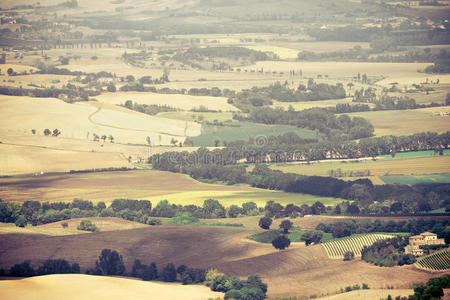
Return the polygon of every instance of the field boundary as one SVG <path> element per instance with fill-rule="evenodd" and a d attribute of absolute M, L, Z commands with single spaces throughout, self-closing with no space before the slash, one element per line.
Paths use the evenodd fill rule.
<path fill-rule="evenodd" d="M 413 264 L 416 268 L 430 272 L 437 273 L 450 271 L 450 249 L 446 247 L 446 249 L 441 250 L 422 257 L 418 258 L 416 263 Z M 447 261 L 448 268 L 442 269 L 435 269 L 427 267 L 423 265 L 422 266 L 422 261 L 430 259 L 435 259 L 433 258 L 438 257 L 437 260 L 440 262 L 444 262 Z M 444 257 L 439 257 L 441 255 L 442 253 Z"/>
<path fill-rule="evenodd" d="M 363 234 L 358 236 L 354 236 L 346 237 L 327 242 L 321 244 L 324 248 L 329 258 L 334 259 L 343 259 L 345 252 L 350 251 L 354 253 L 355 257 L 360 257 L 362 249 L 366 246 L 370 246 L 377 241 L 392 238 L 395 236 L 384 233 L 370 233 L 368 234 Z"/>

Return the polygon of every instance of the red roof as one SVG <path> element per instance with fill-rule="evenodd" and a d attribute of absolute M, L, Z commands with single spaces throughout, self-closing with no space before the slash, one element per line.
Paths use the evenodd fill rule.
<path fill-rule="evenodd" d="M 425 232 L 420 234 L 423 236 L 436 236 L 436 234 L 429 232 Z"/>

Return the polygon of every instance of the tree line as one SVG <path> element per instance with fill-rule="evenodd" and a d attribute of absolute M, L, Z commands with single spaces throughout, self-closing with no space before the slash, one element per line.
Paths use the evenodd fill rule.
<path fill-rule="evenodd" d="M 337 178 L 317 176 L 308 176 L 272 170 L 265 165 L 257 164 L 249 174 L 243 166 L 223 166 L 223 161 L 233 158 L 233 152 L 227 152 L 222 156 L 221 150 L 210 152 L 206 149 L 199 149 L 197 153 L 179 152 L 164 153 L 152 156 L 150 161 L 155 169 L 184 173 L 188 174 L 195 179 L 206 179 L 216 181 L 227 182 L 232 184 L 241 183 L 247 183 L 254 187 L 277 190 L 282 190 L 286 192 L 309 194 L 326 197 L 342 198 L 353 202 L 344 202 L 336 207 L 335 214 L 344 214 L 357 215 L 361 214 L 374 215 L 391 215 L 424 213 L 434 209 L 443 208 L 449 208 L 447 193 L 449 185 L 445 183 L 406 185 L 373 185 L 369 179 L 359 179 L 352 181 L 345 181 Z"/>
<path fill-rule="evenodd" d="M 267 292 L 267 284 L 263 283 L 259 275 L 250 275 L 245 281 L 236 277 L 231 277 L 219 272 L 213 268 L 205 269 L 191 268 L 182 264 L 177 267 L 172 263 L 167 263 L 159 272 L 155 261 L 148 265 L 142 263 L 139 259 L 135 259 L 130 273 L 126 273 L 126 268 L 123 262 L 123 257 L 115 250 L 107 249 L 103 249 L 95 263 L 95 267 L 86 270 L 86 274 L 108 276 L 129 276 L 139 278 L 145 281 L 160 280 L 166 282 L 174 282 L 181 281 L 183 285 L 203 283 L 209 287 L 212 291 L 225 292 L 225 299 L 244 300 L 263 300 Z M 69 264 L 65 259 L 47 259 L 43 264 L 36 269 L 34 269 L 29 260 L 11 267 L 7 273 L 4 269 L 0 269 L 0 276 L 28 277 L 52 274 L 77 274 L 81 272 L 78 263 Z"/>
<path fill-rule="evenodd" d="M 234 97 L 230 97 L 229 102 L 231 102 L 240 109 L 248 109 L 249 106 L 256 106 L 254 107 L 273 104 L 272 100 L 275 100 L 283 102 L 292 102 L 311 101 L 333 99 L 342 99 L 346 97 L 346 92 L 341 82 L 334 85 L 323 83 L 317 83 L 311 78 L 307 81 L 307 85 L 301 84 L 298 85 L 297 89 L 292 89 L 287 86 L 287 81 L 283 84 L 277 82 L 265 87 L 254 87 L 250 89 L 246 89 L 240 92 L 236 93 Z"/>
<path fill-rule="evenodd" d="M 277 124 L 284 125 L 289 125 L 317 131 L 327 138 L 351 140 L 365 138 L 373 136 L 374 129 L 372 124 L 364 118 L 358 117 L 351 118 L 347 115 L 342 115 L 336 116 L 335 113 L 325 108 L 313 108 L 300 111 L 296 111 L 292 109 L 286 110 L 282 108 L 260 107 L 255 107 L 248 111 L 248 115 L 234 114 L 233 119 L 271 125 Z"/>
<path fill-rule="evenodd" d="M 155 218 L 165 217 L 170 218 L 180 217 L 183 221 L 186 217 L 195 219 L 202 218 L 206 219 L 213 218 L 235 218 L 239 216 L 250 216 L 262 214 L 265 210 L 259 207 L 253 202 L 245 202 L 241 206 L 235 205 L 225 208 L 218 200 L 212 199 L 208 199 L 204 201 L 203 206 L 191 205 L 179 205 L 171 204 L 166 200 L 162 200 L 154 208 L 149 200 L 117 199 L 113 200 L 108 208 L 105 203 L 101 201 L 94 205 L 90 200 L 75 199 L 71 202 L 46 202 L 42 203 L 38 201 L 26 201 L 22 204 L 11 202 L 5 202 L 0 199 L 0 222 L 13 223 L 20 227 L 24 227 L 28 224 L 34 226 L 76 218 L 103 217 L 116 217 L 131 221 L 137 222 L 150 225 L 160 225 L 161 221 Z"/>
<path fill-rule="evenodd" d="M 450 243 L 450 221 L 446 219 L 434 220 L 436 219 L 410 219 L 412 220 L 400 221 L 383 221 L 379 220 L 371 221 L 360 221 L 356 222 L 352 221 L 332 223 L 327 224 L 321 223 L 315 227 L 316 229 L 327 233 L 331 233 L 335 239 L 348 236 L 354 234 L 388 232 L 397 232 L 395 233 L 407 232 L 416 235 L 428 231 L 436 233 L 439 237 L 445 239 L 446 243 Z"/>
<path fill-rule="evenodd" d="M 220 149 L 209 150 L 203 147 L 193 152 L 168 152 L 151 156 L 148 161 L 157 169 L 190 174 L 190 168 L 212 165 L 216 166 L 235 165 L 243 160 L 247 163 L 276 163 L 300 161 L 312 161 L 330 159 L 355 159 L 363 157 L 376 157 L 382 155 L 390 155 L 394 157 L 398 153 L 402 152 L 432 150 L 442 156 L 445 149 L 450 148 L 450 132 L 438 133 L 427 132 L 414 134 L 407 136 L 387 136 L 361 139 L 357 141 L 335 140 L 317 141 L 313 139 L 303 140 L 294 133 L 289 133 L 276 138 L 270 137 L 261 145 L 255 145 L 255 140 L 227 143 L 227 147 Z M 344 117 L 337 119 L 345 124 L 352 121 Z"/>

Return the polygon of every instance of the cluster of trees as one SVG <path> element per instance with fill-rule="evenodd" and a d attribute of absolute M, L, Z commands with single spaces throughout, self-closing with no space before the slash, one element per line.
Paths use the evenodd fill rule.
<path fill-rule="evenodd" d="M 450 221 L 444 219 L 440 220 L 430 219 L 411 219 L 413 220 L 401 221 L 383 221 L 377 220 L 373 221 L 347 222 L 340 222 L 327 224 L 321 223 L 315 228 L 327 233 L 331 233 L 334 238 L 339 238 L 352 235 L 353 234 L 370 233 L 385 232 L 407 232 L 415 235 L 427 231 L 435 232 L 439 237 L 445 239 L 446 243 L 450 243 L 450 228 L 448 228 Z"/>
<path fill-rule="evenodd" d="M 403 185 L 373 185 L 368 179 L 360 179 L 353 181 L 346 181 L 335 178 L 315 176 L 307 176 L 272 170 L 263 165 L 256 165 L 252 172 L 249 183 L 253 186 L 261 188 L 282 190 L 287 192 L 311 194 L 319 196 L 342 198 L 355 201 L 352 203 L 345 203 L 336 207 L 335 214 L 342 214 L 345 207 L 345 213 L 353 215 L 364 214 L 370 215 L 409 214 L 416 214 L 419 212 L 426 212 L 437 208 L 448 207 L 448 192 L 449 184 L 419 184 L 411 186 Z"/>
<path fill-rule="evenodd" d="M 99 231 L 98 227 L 93 223 L 89 220 L 82 220 L 78 226 L 77 227 L 78 230 L 86 231 L 95 232 Z M 64 224 L 68 225 L 66 224 L 68 223 L 62 223 L 64 228 L 65 226 Z"/>
<path fill-rule="evenodd" d="M 414 294 L 408 297 L 397 299 L 400 300 L 420 300 L 435 299 L 439 299 L 444 296 L 444 289 L 450 289 L 450 275 L 447 274 L 442 276 L 434 278 L 429 279 L 427 283 L 425 284 L 422 283 L 414 288 Z"/>
<path fill-rule="evenodd" d="M 206 279 L 206 284 L 210 287 L 212 291 L 222 292 L 226 293 L 225 294 L 224 300 L 232 299 L 237 300 L 261 300 L 265 299 L 267 291 L 267 284 L 263 283 L 259 275 L 252 275 L 248 276 L 247 280 L 242 280 L 236 277 L 230 277 L 224 274 L 221 274 L 213 269 L 208 272 Z"/>
<path fill-rule="evenodd" d="M 448 57 L 445 59 L 440 59 L 435 61 L 434 64 L 434 65 L 426 67 L 424 71 L 427 73 L 436 73 L 441 74 L 441 73 L 445 74 L 446 73 L 450 73 L 450 58 Z"/>
<path fill-rule="evenodd" d="M 444 149 L 450 148 L 450 131 L 440 134 L 429 132 L 415 134 L 408 136 L 388 136 L 362 139 L 358 141 L 350 141 L 330 140 L 313 143 L 315 140 L 302 140 L 292 132 L 277 138 L 269 137 L 268 142 L 263 145 L 256 145 L 250 142 L 239 142 L 227 143 L 227 148 L 211 150 L 201 148 L 194 152 L 170 152 L 154 155 L 148 159 L 156 169 L 186 173 L 190 167 L 202 167 L 206 165 L 214 165 L 219 166 L 236 164 L 243 159 L 249 163 L 311 161 L 329 159 L 351 159 L 363 157 L 375 157 L 388 154 L 395 156 L 398 152 L 433 150 L 441 155 Z M 337 119 L 345 123 L 345 118 Z"/>
<path fill-rule="evenodd" d="M 283 84 L 277 82 L 266 87 L 254 87 L 251 89 L 247 89 L 235 94 L 235 96 L 229 98 L 229 102 L 231 102 L 240 108 L 257 107 L 272 104 L 272 100 L 277 100 L 283 102 L 291 102 L 310 101 L 332 99 L 342 99 L 346 97 L 346 92 L 342 84 L 331 85 L 324 83 L 315 83 L 313 79 L 309 79 L 307 85 L 300 84 L 296 89 L 292 89 L 287 86 L 287 81 Z"/>
<path fill-rule="evenodd" d="M 362 258 L 364 261 L 372 263 L 378 266 L 390 267 L 398 265 L 400 266 L 405 265 L 413 264 L 416 260 L 413 254 L 404 254 L 404 248 L 408 245 L 409 241 L 408 237 L 396 237 L 391 239 L 377 241 L 369 247 L 365 246 L 361 252 Z"/>
<path fill-rule="evenodd" d="M 49 135 L 57 137 L 57 135 L 58 137 L 61 133 L 62 132 L 57 129 L 54 129 L 52 132 L 51 130 L 47 128 L 43 132 L 45 136 L 51 136 Z M 32 132 L 34 135 L 36 132 L 36 130 L 33 129 Z"/>
<path fill-rule="evenodd" d="M 318 40 L 325 41 L 336 41 L 359 42 L 370 42 L 372 49 L 376 52 L 381 52 L 387 50 L 395 50 L 398 45 L 423 45 L 448 44 L 449 36 L 448 29 L 443 29 L 437 28 L 428 30 L 409 28 L 403 28 L 403 30 L 394 30 L 390 25 L 379 28 L 375 27 L 365 28 L 353 25 L 348 25 L 348 26 L 332 28 L 328 29 L 310 28 L 307 30 L 307 34 L 314 37 Z"/>
<path fill-rule="evenodd" d="M 433 62 L 440 61 L 445 62 L 445 59 L 448 59 L 448 54 L 446 50 L 440 51 L 433 51 L 430 48 L 402 51 L 392 54 L 384 54 L 383 51 L 388 50 L 397 50 L 396 40 L 391 38 L 374 40 L 371 44 L 371 49 L 364 49 L 358 45 L 351 49 L 346 50 L 318 53 L 307 51 L 298 52 L 298 60 L 303 61 L 352 61 L 375 62 L 395 62 L 399 63 L 410 62 Z"/>
<path fill-rule="evenodd" d="M 159 273 L 155 262 L 153 262 L 149 265 L 142 264 L 140 260 L 136 259 L 134 262 L 132 269 L 131 276 L 134 277 L 140 278 L 145 281 L 155 280 L 159 279 L 166 282 L 173 282 L 177 281 L 178 273 L 180 280 L 183 284 L 202 283 L 206 280 L 206 270 L 202 269 L 190 268 L 184 265 L 180 265 L 177 269 L 174 264 L 168 263 Z"/>
<path fill-rule="evenodd" d="M 235 161 L 239 158 L 239 152 L 219 150 L 209 151 L 205 149 L 200 149 L 196 152 L 191 153 L 185 152 L 175 152 L 153 155 L 150 161 L 155 169 L 158 169 L 189 174 L 196 179 L 206 179 L 231 183 L 248 183 L 255 187 L 282 190 L 287 192 L 311 194 L 320 196 L 342 198 L 354 201 L 353 203 L 343 203 L 336 208 L 335 213 L 340 214 L 344 213 L 353 215 L 364 214 L 380 215 L 399 214 L 415 214 L 449 206 L 448 191 L 449 184 L 419 184 L 411 186 L 403 185 L 380 185 L 374 186 L 368 179 L 360 179 L 352 181 L 346 181 L 331 177 L 311 176 L 300 175 L 273 170 L 264 165 L 256 165 L 250 174 L 247 174 L 244 168 L 239 166 L 220 167 L 226 162 Z M 359 145 L 367 148 L 367 152 L 374 156 L 381 154 L 374 151 L 376 146 L 361 139 Z"/>
<path fill-rule="evenodd" d="M 11 223 L 16 223 L 17 226 L 23 227 L 30 223 L 34 226 L 49 223 L 75 218 L 100 217 L 115 217 L 150 225 L 160 225 L 162 222 L 154 217 L 165 217 L 170 218 L 179 217 L 183 219 L 214 218 L 235 218 L 241 215 L 258 215 L 264 212 L 264 209 L 257 207 L 256 203 L 252 202 L 245 202 L 241 206 L 235 205 L 225 208 L 219 201 L 212 199 L 205 200 L 203 206 L 189 205 L 184 206 L 180 205 L 171 204 L 166 200 L 161 200 L 153 209 L 151 202 L 147 200 L 115 199 L 108 208 L 104 202 L 99 202 L 95 206 L 91 201 L 79 199 L 74 199 L 72 203 L 58 202 L 49 203 L 47 202 L 41 204 L 39 201 L 25 201 L 22 205 L 12 202 L 5 202 L 0 199 L 0 222 Z M 95 231 L 95 225 L 87 220 L 83 220 L 79 226 L 79 230 Z"/>
<path fill-rule="evenodd" d="M 149 92 L 157 92 L 158 90 L 153 86 L 144 86 L 147 84 L 163 84 L 167 82 L 169 82 L 168 73 L 164 73 L 160 78 L 156 78 L 154 79 L 153 80 L 151 76 L 144 76 L 142 77 L 138 80 L 135 79 L 133 75 L 129 75 L 124 78 L 126 79 L 122 79 L 122 80 L 127 82 L 128 83 L 122 86 L 121 86 L 119 90 L 122 91 L 126 91 Z M 115 90 L 113 91 L 109 91 L 111 92 L 115 92 Z"/>
<path fill-rule="evenodd" d="M 378 97 L 377 96 L 374 89 L 370 88 L 366 89 L 362 88 L 355 91 L 353 101 L 355 102 L 372 103 L 376 105 L 372 109 L 367 105 L 359 105 L 355 107 L 351 106 L 349 110 L 354 111 L 366 111 L 395 110 L 416 109 L 421 108 L 441 106 L 437 103 L 432 103 L 427 105 L 423 104 L 417 104 L 415 100 L 408 97 L 404 97 L 390 96 L 384 93 Z M 339 108 L 340 111 L 345 110 L 341 105 Z M 336 111 L 338 111 L 338 107 L 336 104 Z"/>
<path fill-rule="evenodd" d="M 95 264 L 95 268 L 86 270 L 86 274 L 101 275 L 107 276 L 128 275 L 140 278 L 147 281 L 158 279 L 167 282 L 175 282 L 179 279 L 184 284 L 201 283 L 205 282 L 212 290 L 225 293 L 225 299 L 244 300 L 263 300 L 267 292 L 267 284 L 263 283 L 258 275 L 252 275 L 248 276 L 247 280 L 242 280 L 236 277 L 230 277 L 224 274 L 219 273 L 214 269 L 209 270 L 192 268 L 180 264 L 177 269 L 174 264 L 168 263 L 159 273 L 155 263 L 153 262 L 149 265 L 142 264 L 140 260 L 135 259 L 131 273 L 127 274 L 125 266 L 123 262 L 123 257 L 117 251 L 109 249 L 103 249 Z M 65 259 L 57 259 L 55 260 L 47 260 L 37 271 L 32 268 L 29 261 L 13 266 L 10 270 L 8 276 L 27 277 L 38 275 L 53 274 L 80 273 L 80 266 L 76 263 L 70 265 Z M 1 274 L 5 274 L 3 269 Z"/>
<path fill-rule="evenodd" d="M 128 276 L 140 278 L 145 281 L 160 280 L 167 282 L 174 282 L 179 280 L 184 284 L 201 283 L 205 282 L 207 270 L 203 269 L 190 268 L 184 265 L 180 265 L 177 269 L 173 263 L 169 263 L 158 272 L 157 265 L 153 262 L 149 265 L 142 264 L 139 259 L 135 259 L 131 273 L 127 273 L 123 261 L 123 257 L 117 251 L 109 249 L 103 249 L 95 263 L 95 267 L 90 269 L 86 270 L 86 274 L 110 276 Z M 29 261 L 25 261 L 10 268 L 8 273 L 4 269 L 0 270 L 0 275 L 7 275 L 17 277 L 28 277 L 52 274 L 80 274 L 80 267 L 78 263 L 69 264 L 65 259 L 48 259 L 35 270 Z"/>
<path fill-rule="evenodd" d="M 145 104 L 141 104 L 134 102 L 134 104 L 132 100 L 127 100 L 122 106 L 132 110 L 136 111 L 150 115 L 155 115 L 161 112 L 169 112 L 178 111 L 178 109 L 171 107 L 167 105 L 155 105 L 153 104 L 149 105 Z"/>
<path fill-rule="evenodd" d="M 82 87 L 75 87 L 73 88 L 65 88 L 57 89 L 59 88 L 28 89 L 20 87 L 19 88 L 11 87 L 0 87 L 0 94 L 4 95 L 15 96 L 25 96 L 43 98 L 68 98 L 69 102 L 74 101 L 88 101 L 89 97 L 96 96 L 100 94 L 98 91 L 90 90 L 86 90 Z"/>
<path fill-rule="evenodd" d="M 301 111 L 297 111 L 290 109 L 286 111 L 282 108 L 260 107 L 255 107 L 249 111 L 247 116 L 236 114 L 233 117 L 234 119 L 272 125 L 273 124 L 291 125 L 301 128 L 307 128 L 312 130 L 316 130 L 330 139 L 349 139 L 351 140 L 372 137 L 374 129 L 371 123 L 365 119 L 360 117 L 350 117 L 346 115 L 341 115 L 337 116 L 332 112 L 325 108 L 312 108 Z"/>
<path fill-rule="evenodd" d="M 1 269 L 0 274 L 5 275 L 16 277 L 28 277 L 44 275 L 55 274 L 76 274 L 80 273 L 80 268 L 78 263 L 69 264 L 65 259 L 48 259 L 35 269 L 31 265 L 30 261 L 25 261 L 19 264 L 16 264 L 9 269 L 9 272 L 5 272 L 5 270 Z"/>

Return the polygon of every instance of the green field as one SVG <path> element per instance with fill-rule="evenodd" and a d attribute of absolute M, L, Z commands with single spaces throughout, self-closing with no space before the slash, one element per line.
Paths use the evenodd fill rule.
<path fill-rule="evenodd" d="M 280 191 L 262 190 L 256 190 L 254 191 L 225 191 L 217 190 L 195 191 L 182 192 L 164 195 L 148 197 L 144 199 L 152 201 L 155 205 L 162 200 L 168 200 L 171 204 L 184 205 L 189 205 L 191 204 L 201 206 L 205 200 L 213 198 L 219 201 L 223 206 L 228 207 L 233 204 L 240 205 L 243 203 L 251 201 L 255 202 L 260 207 L 264 207 L 267 201 L 272 200 L 283 205 L 292 204 L 298 205 L 306 204 L 310 205 L 318 201 L 322 202 L 325 205 L 335 205 L 345 200 L 339 198 L 319 197 L 311 195 L 303 194 L 288 193 Z"/>
<path fill-rule="evenodd" d="M 440 156 L 432 150 L 428 150 L 426 151 L 413 151 L 396 153 L 395 156 L 397 158 L 406 158 L 422 156 Z M 450 149 L 445 149 L 444 151 L 444 155 L 450 155 Z M 391 155 L 380 155 L 382 156 L 377 156 L 380 158 L 391 158 Z"/>
<path fill-rule="evenodd" d="M 237 126 L 226 126 L 202 125 L 202 132 L 200 136 L 192 137 L 195 146 L 213 146 L 216 140 L 219 140 L 219 145 L 223 145 L 223 142 L 230 142 L 240 140 L 247 141 L 251 138 L 256 139 L 260 138 L 260 142 L 265 143 L 267 136 L 277 136 L 282 135 L 288 132 L 294 132 L 302 138 L 316 138 L 317 136 L 316 132 L 309 130 L 286 125 L 266 125 L 244 122 L 239 122 Z"/>
<path fill-rule="evenodd" d="M 393 184 L 412 185 L 420 183 L 450 183 L 450 174 L 439 174 L 417 175 L 397 175 L 381 176 L 379 177 L 384 183 L 389 184 Z"/>

